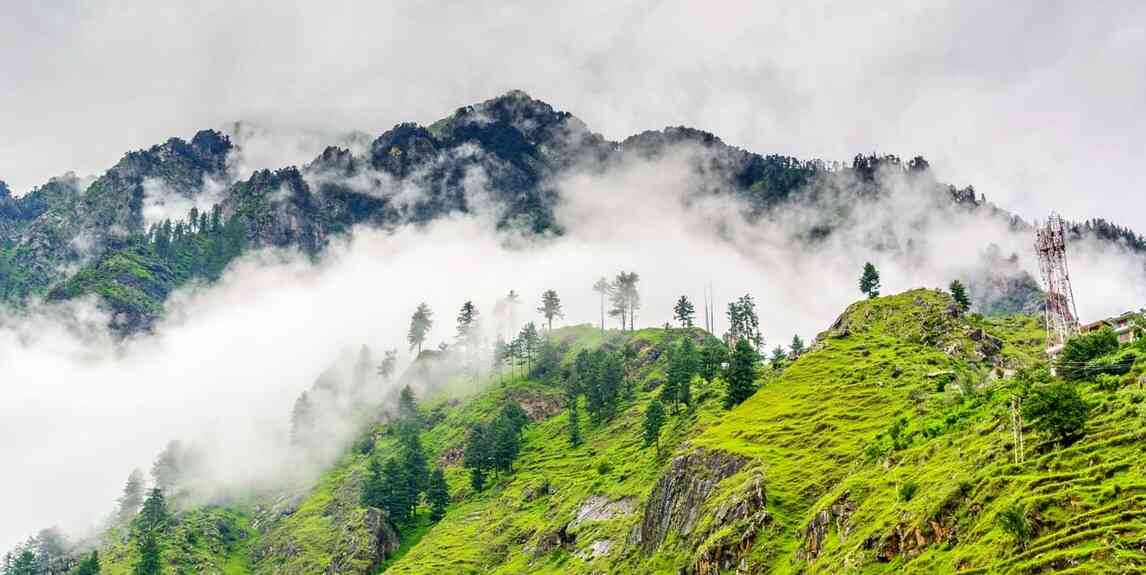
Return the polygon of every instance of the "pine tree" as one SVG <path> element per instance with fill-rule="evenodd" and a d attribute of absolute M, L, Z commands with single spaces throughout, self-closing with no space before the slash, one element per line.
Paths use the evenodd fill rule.
<path fill-rule="evenodd" d="M 370 458 L 365 479 L 363 483 L 361 495 L 361 501 L 364 506 L 384 509 L 386 504 L 387 490 L 388 490 L 383 470 L 383 465 L 378 455 L 376 455 Z"/>
<path fill-rule="evenodd" d="M 515 432 L 519 437 L 525 427 L 529 422 L 528 415 L 518 402 L 510 401 L 503 406 L 500 415 L 507 418 Z"/>
<path fill-rule="evenodd" d="M 971 302 L 964 286 L 958 279 L 951 281 L 949 288 L 951 294 L 956 304 L 963 313 L 969 310 L 971 306 Z"/>
<path fill-rule="evenodd" d="M 560 299 L 556 291 L 552 290 L 546 290 L 542 295 L 542 302 L 537 311 L 543 315 L 547 321 L 547 332 L 552 332 L 552 322 L 555 317 L 560 318 L 564 318 Z"/>
<path fill-rule="evenodd" d="M 533 362 L 539 351 L 542 341 L 535 324 L 529 321 L 522 329 L 518 337 L 518 352 L 522 355 L 519 359 L 524 360 L 527 368 L 527 375 L 532 373 L 533 369 Z"/>
<path fill-rule="evenodd" d="M 157 532 L 146 532 L 139 538 L 138 545 L 140 558 L 134 567 L 133 575 L 157 575 L 161 573 L 162 563 L 161 551 Z"/>
<path fill-rule="evenodd" d="M 432 316 L 432 312 L 426 303 L 420 303 L 412 316 L 407 336 L 407 341 L 410 345 L 410 351 L 417 349 L 419 356 L 427 335 L 433 324 Z"/>
<path fill-rule="evenodd" d="M 381 377 L 384 382 L 389 382 L 395 372 L 397 364 L 397 349 L 393 349 L 384 351 L 384 360 L 378 365 L 376 374 Z"/>
<path fill-rule="evenodd" d="M 731 358 L 727 374 L 725 378 L 727 384 L 726 395 L 724 403 L 726 409 L 736 406 L 756 392 L 755 377 L 755 370 L 758 359 L 758 355 L 749 343 L 743 339 L 738 341 Z"/>
<path fill-rule="evenodd" d="M 491 466 L 492 456 L 490 444 L 485 425 L 479 422 L 472 427 L 467 437 L 464 452 L 464 467 L 470 470 L 472 487 L 477 491 L 482 491 L 485 481 L 485 475 Z"/>
<path fill-rule="evenodd" d="M 122 523 L 126 523 L 136 516 L 144 499 L 144 477 L 142 471 L 138 469 L 134 469 L 129 476 L 118 502 L 117 518 Z"/>
<path fill-rule="evenodd" d="M 185 460 L 185 454 L 181 441 L 173 440 L 168 443 L 153 464 L 151 472 L 156 487 L 171 495 L 175 495 L 182 472 L 181 468 Z"/>
<path fill-rule="evenodd" d="M 692 328 L 695 312 L 694 307 L 690 300 L 683 294 L 674 305 L 674 319 L 684 328 Z"/>
<path fill-rule="evenodd" d="M 447 482 L 445 480 L 443 471 L 440 467 L 436 467 L 430 476 L 429 482 L 426 493 L 426 497 L 431 507 L 431 520 L 436 522 L 443 518 L 450 500 Z"/>
<path fill-rule="evenodd" d="M 569 401 L 569 417 L 568 421 L 569 431 L 569 442 L 572 447 L 576 447 L 580 445 L 582 441 L 580 429 L 578 399 L 575 395 Z"/>
<path fill-rule="evenodd" d="M 613 283 L 609 285 L 608 292 L 611 304 L 609 315 L 620 319 L 622 332 L 627 327 L 631 332 L 635 325 L 635 311 L 640 308 L 640 299 L 637 284 L 641 278 L 634 272 L 620 272 L 616 277 Z"/>
<path fill-rule="evenodd" d="M 602 415 L 605 420 L 611 420 L 617 412 L 619 401 L 624 390 L 624 366 L 623 359 L 620 353 L 602 353 L 600 368 L 600 386 L 602 397 Z"/>
<path fill-rule="evenodd" d="M 659 456 L 659 438 L 661 427 L 663 426 L 665 419 L 664 407 L 660 401 L 653 399 L 646 408 L 644 420 L 643 431 L 644 445 L 647 446 L 655 443 L 657 452 Z"/>
<path fill-rule="evenodd" d="M 725 345 L 715 338 L 709 338 L 702 348 L 700 353 L 701 359 L 701 374 L 707 382 L 713 381 L 718 374 L 723 364 L 727 359 L 728 351 Z"/>
<path fill-rule="evenodd" d="M 456 330 L 456 339 L 459 344 L 463 346 L 469 346 L 474 343 L 479 332 L 479 313 L 472 301 L 466 300 L 460 309 L 456 319 L 457 323 Z"/>
<path fill-rule="evenodd" d="M 402 517 L 413 517 L 418 501 L 419 496 L 427 487 L 429 476 L 427 459 L 420 441 L 420 434 L 415 431 L 406 433 L 400 440 L 402 446 L 401 455 L 401 466 L 400 477 L 392 480 L 401 490 L 401 502 L 404 506 Z"/>
<path fill-rule="evenodd" d="M 98 552 L 93 550 L 90 555 L 84 558 L 77 566 L 75 570 L 71 572 L 74 575 L 99 575 L 101 571 L 101 567 L 99 561 Z"/>
<path fill-rule="evenodd" d="M 791 354 L 793 358 L 797 358 L 803 354 L 805 350 L 804 341 L 797 334 L 793 336 L 790 346 Z"/>
<path fill-rule="evenodd" d="M 862 293 L 866 294 L 870 299 L 874 299 L 880 295 L 880 278 L 879 273 L 875 266 L 869 262 L 866 262 L 859 283 L 859 287 Z"/>
<path fill-rule="evenodd" d="M 603 333 L 605 330 L 605 309 L 604 304 L 606 295 L 610 292 L 610 285 L 608 281 L 605 277 L 601 277 L 593 284 L 593 290 L 599 294 L 600 298 L 600 312 L 601 316 L 600 321 L 600 328 Z"/>
<path fill-rule="evenodd" d="M 696 350 L 691 338 L 686 337 L 680 344 L 677 352 L 678 372 L 679 383 L 677 387 L 678 401 L 688 407 L 692 407 L 691 386 L 692 380 L 697 371 L 698 363 L 696 356 Z"/>
<path fill-rule="evenodd" d="M 520 449 L 519 438 L 517 430 L 510 419 L 503 414 L 495 418 L 490 427 L 492 435 L 492 457 L 495 468 L 500 472 L 508 473 L 512 472 L 512 465 Z"/>
<path fill-rule="evenodd" d="M 772 351 L 770 359 L 770 364 L 773 369 L 781 369 L 784 365 L 787 359 L 787 355 L 782 346 L 777 345 Z"/>
<path fill-rule="evenodd" d="M 416 429 L 420 428 L 421 424 L 417 401 L 414 393 L 410 386 L 406 384 L 400 392 L 398 408 L 398 422 L 404 426 L 408 425 Z"/>
<path fill-rule="evenodd" d="M 161 530 L 165 529 L 169 519 L 169 515 L 163 491 L 158 487 L 154 487 L 150 491 L 140 511 L 135 520 L 135 526 L 138 530 L 146 532 Z"/>
<path fill-rule="evenodd" d="M 39 563 L 31 544 L 27 544 L 22 548 L 18 549 L 12 553 L 9 553 L 5 560 L 5 568 L 4 575 L 40 575 L 41 572 Z"/>
<path fill-rule="evenodd" d="M 732 338 L 737 341 L 744 339 L 750 342 L 756 349 L 760 349 L 763 344 L 763 335 L 759 328 L 759 321 L 754 301 L 750 294 L 745 294 L 733 302 L 729 303 L 726 314 L 729 324 L 729 333 Z"/>
<path fill-rule="evenodd" d="M 392 523 L 397 523 L 406 519 L 412 502 L 417 496 L 410 493 L 410 482 L 403 468 L 396 458 L 389 458 L 382 467 L 382 473 L 384 488 L 380 507 L 386 511 Z"/>

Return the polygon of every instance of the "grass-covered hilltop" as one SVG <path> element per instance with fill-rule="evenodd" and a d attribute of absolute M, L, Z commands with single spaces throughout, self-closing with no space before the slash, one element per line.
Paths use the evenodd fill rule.
<path fill-rule="evenodd" d="M 1049 370 L 1041 319 L 1024 315 L 983 318 L 944 290 L 919 289 L 853 303 L 807 347 L 800 341 L 762 361 L 750 298 L 733 305 L 732 337 L 722 341 L 693 326 L 687 306 L 678 325 L 622 331 L 587 325 L 525 330 L 498 346 L 497 367 L 466 361 L 464 306 L 459 318 L 459 342 L 446 351 L 425 351 L 396 381 L 399 397 L 357 403 L 342 416 L 358 427 L 354 442 L 325 460 L 320 476 L 273 488 L 200 499 L 188 473 L 193 457 L 174 446 L 160 457 L 151 483 L 135 475 L 108 530 L 58 558 L 60 571 L 20 571 L 21 556 L 38 557 L 35 545 L 9 556 L 4 573 L 218 573 L 222 574 L 657 573 L 1127 573 L 1146 571 L 1146 338 L 1122 345 L 1110 330 L 1074 337 Z M 356 394 L 360 389 L 323 389 L 321 382 L 296 404 L 292 442 L 300 458 L 312 457 L 330 423 L 314 415 L 322 394 Z"/>

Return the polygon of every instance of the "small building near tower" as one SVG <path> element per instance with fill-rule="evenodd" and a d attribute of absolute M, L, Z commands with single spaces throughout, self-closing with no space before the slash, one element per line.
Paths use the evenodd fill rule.
<path fill-rule="evenodd" d="M 1142 312 L 1128 311 L 1119 315 L 1086 324 L 1080 326 L 1080 333 L 1090 333 L 1108 327 L 1114 331 L 1120 343 L 1128 343 L 1134 341 L 1139 337 L 1144 326 L 1139 321 L 1143 318 Z"/>

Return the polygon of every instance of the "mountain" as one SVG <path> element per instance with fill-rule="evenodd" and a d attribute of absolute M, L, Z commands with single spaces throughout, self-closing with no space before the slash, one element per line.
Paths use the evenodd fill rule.
<path fill-rule="evenodd" d="M 232 259 L 250 250 L 277 247 L 317 255 L 333 238 L 361 225 L 387 227 L 428 222 L 450 213 L 492 210 L 499 226 L 542 235 L 563 233 L 554 213 L 561 200 L 557 181 L 572 170 L 603 173 L 631 160 L 656 158 L 683 149 L 699 178 L 695 196 L 727 195 L 741 200 L 747 219 L 771 218 L 794 206 L 806 206 L 792 241 L 816 244 L 857 216 L 858 206 L 891 193 L 892 180 L 902 180 L 933 203 L 934 218 L 949 210 L 975 211 L 1023 229 L 1029 225 L 984 201 L 971 187 L 958 188 L 935 181 L 924 158 L 904 162 L 894 156 L 858 156 L 848 164 L 756 154 L 726 144 L 713 134 L 685 127 L 643 132 L 619 142 L 607 141 L 573 116 L 516 90 L 494 99 L 460 109 L 427 127 L 403 123 L 377 137 L 363 153 L 331 146 L 305 166 L 258 171 L 240 180 L 230 159 L 242 153 L 222 132 L 201 130 L 189 142 L 176 138 L 151 148 L 130 153 L 97 179 L 61 176 L 17 198 L 4 186 L 0 191 L 0 300 L 19 306 L 40 298 L 58 302 L 94 295 L 111 314 L 112 327 L 124 334 L 148 329 L 162 313 L 168 294 L 193 279 L 214 281 Z M 1037 282 L 1015 265 L 993 266 L 1007 257 L 983 259 L 984 278 L 970 286 L 984 312 L 1001 313 L 1029 309 L 1039 297 Z M 1091 237 L 1138 254 L 1146 253 L 1146 240 L 1130 230 L 1097 219 L 1071 227 L 1075 237 Z M 917 241 L 911 237 L 882 238 L 872 248 L 911 255 Z M 914 227 L 924 230 L 933 223 L 919 220 Z"/>
<path fill-rule="evenodd" d="M 626 333 L 577 325 L 554 330 L 531 367 L 516 364 L 489 375 L 476 392 L 460 355 L 426 351 L 404 376 L 420 405 L 383 412 L 368 400 L 355 401 L 362 426 L 358 439 L 332 459 L 316 482 L 260 493 L 232 494 L 206 504 L 194 502 L 194 466 L 172 463 L 168 501 L 174 513 L 156 528 L 168 572 L 221 573 L 692 573 L 1129 573 L 1146 569 L 1146 530 L 1141 449 L 1146 346 L 1100 343 L 1112 335 L 1087 336 L 1088 365 L 1104 369 L 1064 384 L 1047 374 L 1040 319 L 1021 315 L 993 318 L 964 314 L 947 292 L 920 289 L 854 303 L 821 332 L 807 351 L 753 371 L 757 392 L 727 410 L 725 379 L 734 375 L 717 367 L 692 379 L 690 404 L 669 408 L 655 443 L 642 438 L 646 412 L 663 394 L 687 339 L 702 350 L 723 344 L 698 328 L 650 328 Z M 439 519 L 423 501 L 409 517 L 366 503 L 374 471 L 386 461 L 408 461 L 415 436 L 429 467 L 443 468 L 450 498 Z M 94 541 L 105 573 L 128 573 L 140 559 L 141 519 L 113 524 Z M 1082 396 L 1084 425 L 1060 437 L 1032 407 L 1064 385 Z M 484 429 L 518 447 L 479 489 L 472 480 L 475 429 Z M 618 362 L 623 380 L 612 391 L 613 408 L 600 411 L 605 373 L 586 377 L 594 356 Z M 311 392 L 360 394 L 361 381 L 339 390 L 327 374 Z M 580 443 L 569 439 L 573 404 L 579 413 Z M 520 428 L 501 428 L 513 412 L 520 413 Z M 301 458 L 314 447 L 303 436 L 296 445 Z M 337 369 L 355 370 L 349 355 Z M 194 462 L 192 455 L 159 461 Z M 382 383 L 368 375 L 365 388 Z"/>

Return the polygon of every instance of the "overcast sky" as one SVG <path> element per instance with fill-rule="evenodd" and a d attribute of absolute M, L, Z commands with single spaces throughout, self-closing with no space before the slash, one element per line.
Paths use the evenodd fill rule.
<path fill-rule="evenodd" d="M 842 160 L 870 151 L 928 157 L 943 179 L 959 185 L 973 184 L 990 199 L 1031 219 L 1056 208 L 1070 217 L 1104 216 L 1146 231 L 1146 202 L 1140 169 L 1146 150 L 1146 3 L 1102 2 L 1100 10 L 1079 2 L 888 2 L 832 5 L 821 2 L 561 2 L 363 2 L 263 3 L 208 0 L 173 3 L 98 0 L 38 2 L 0 1 L 0 176 L 19 194 L 66 170 L 87 174 L 103 171 L 126 151 L 240 119 L 294 129 L 381 131 L 400 121 L 430 122 L 459 107 L 518 87 L 582 118 L 593 129 L 615 140 L 637 131 L 682 124 L 703 128 L 752 151 Z"/>

